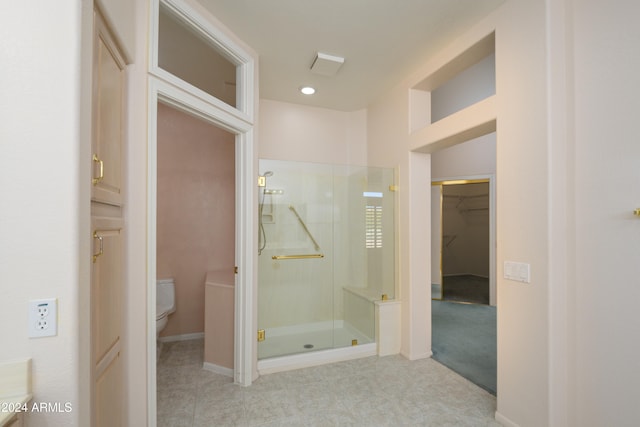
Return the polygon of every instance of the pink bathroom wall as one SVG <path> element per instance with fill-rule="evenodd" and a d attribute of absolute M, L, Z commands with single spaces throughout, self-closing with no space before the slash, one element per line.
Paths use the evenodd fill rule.
<path fill-rule="evenodd" d="M 157 228 L 157 279 L 174 277 L 176 289 L 176 312 L 169 317 L 168 323 L 160 336 L 170 336 L 204 332 L 205 276 L 209 270 L 233 269 L 235 262 L 235 135 L 165 105 L 158 103 L 158 119 Z"/>

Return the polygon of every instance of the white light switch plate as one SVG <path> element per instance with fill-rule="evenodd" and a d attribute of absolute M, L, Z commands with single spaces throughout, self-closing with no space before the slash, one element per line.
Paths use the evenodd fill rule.
<path fill-rule="evenodd" d="M 507 279 L 526 283 L 530 283 L 530 264 L 526 263 L 515 262 L 509 261 L 504 261 L 504 278 Z"/>
<path fill-rule="evenodd" d="M 57 299 L 53 298 L 49 299 L 31 300 L 28 305 L 28 336 L 31 338 L 53 336 L 57 335 Z"/>

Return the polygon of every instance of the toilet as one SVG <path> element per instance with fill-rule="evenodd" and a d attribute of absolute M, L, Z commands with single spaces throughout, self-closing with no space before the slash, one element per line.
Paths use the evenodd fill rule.
<path fill-rule="evenodd" d="M 168 321 L 168 316 L 176 311 L 175 302 L 175 287 L 173 278 L 157 280 L 156 305 L 156 338 L 158 338 L 160 333 L 165 327 Z"/>

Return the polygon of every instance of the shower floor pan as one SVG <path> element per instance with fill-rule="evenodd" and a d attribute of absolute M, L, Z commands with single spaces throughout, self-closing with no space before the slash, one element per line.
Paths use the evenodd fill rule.
<path fill-rule="evenodd" d="M 328 328 L 319 330 L 315 327 L 311 326 L 308 331 L 300 331 L 289 334 L 279 334 L 269 337 L 270 330 L 266 330 L 266 340 L 259 343 L 259 353 L 258 370 L 261 375 L 306 367 L 313 366 L 375 355 L 377 350 L 374 340 L 351 327 L 347 323 L 338 328 Z M 357 345 L 352 345 L 353 340 L 357 340 Z"/>

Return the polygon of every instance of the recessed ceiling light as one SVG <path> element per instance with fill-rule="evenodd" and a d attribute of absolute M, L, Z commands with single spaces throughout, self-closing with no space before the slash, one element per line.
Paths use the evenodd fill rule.
<path fill-rule="evenodd" d="M 312 87 L 308 86 L 304 86 L 300 88 L 300 92 L 306 95 L 311 95 L 315 93 L 315 89 Z"/>

